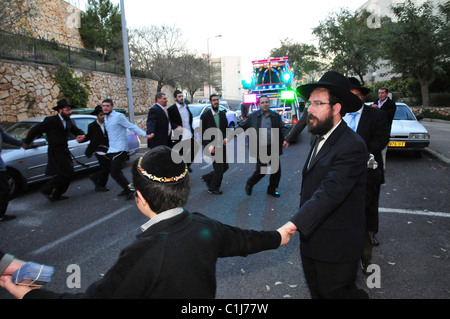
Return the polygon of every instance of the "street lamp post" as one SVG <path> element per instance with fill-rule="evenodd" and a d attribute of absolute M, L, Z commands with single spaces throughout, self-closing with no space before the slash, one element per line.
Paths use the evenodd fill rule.
<path fill-rule="evenodd" d="M 375 89 L 376 91 L 375 86 L 375 80 L 377 73 L 375 72 L 372 73 L 373 83 L 373 89 L 375 94 Z"/>
<path fill-rule="evenodd" d="M 223 35 L 217 35 L 213 37 L 207 39 L 207 48 L 208 66 L 208 81 L 209 95 L 211 95 L 211 64 L 210 57 L 209 44 L 209 40 L 213 38 L 223 37 L 221 36 Z"/>

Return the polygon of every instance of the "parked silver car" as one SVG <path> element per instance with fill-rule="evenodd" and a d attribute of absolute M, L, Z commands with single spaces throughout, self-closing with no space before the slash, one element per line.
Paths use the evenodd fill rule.
<path fill-rule="evenodd" d="M 2 158 L 5 163 L 13 196 L 17 196 L 22 191 L 26 189 L 27 185 L 33 183 L 51 178 L 45 175 L 47 163 L 47 146 L 46 135 L 34 140 L 28 150 L 15 146 L 4 144 L 2 152 Z M 75 136 L 72 136 L 68 143 L 69 149 L 73 156 L 74 168 L 76 172 L 84 170 L 98 166 L 98 162 L 95 156 L 88 158 L 84 155 L 89 142 L 79 143 L 75 140 Z M 30 128 L 43 121 L 45 117 L 33 118 L 18 122 L 14 124 L 5 130 L 8 134 L 18 139 L 24 139 Z M 96 119 L 96 116 L 90 115 L 78 115 L 72 114 L 71 119 L 80 129 L 87 133 L 88 125 Z M 135 133 L 128 131 L 128 139 L 129 155 L 135 154 L 139 149 L 140 145 L 138 137 Z"/>

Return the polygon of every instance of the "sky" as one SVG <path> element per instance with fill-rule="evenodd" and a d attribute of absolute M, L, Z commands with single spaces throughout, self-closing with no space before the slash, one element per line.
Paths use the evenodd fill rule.
<path fill-rule="evenodd" d="M 221 1 L 213 0 L 170 0 L 166 1 L 132 0 L 124 0 L 127 29 L 153 25 L 160 25 L 174 26 L 180 29 L 189 49 L 196 53 L 207 53 L 209 41 L 209 51 L 213 59 L 224 56 L 242 56 L 242 72 L 248 75 L 251 71 L 251 61 L 269 57 L 270 50 L 280 46 L 280 41 L 288 38 L 298 43 L 317 44 L 312 34 L 312 30 L 332 12 L 344 7 L 353 11 L 368 1 L 365 0 L 277 0 L 225 0 Z M 83 9 L 83 0 L 76 0 L 68 2 L 80 2 L 79 7 Z M 110 0 L 115 4 L 120 4 L 120 0 Z"/>

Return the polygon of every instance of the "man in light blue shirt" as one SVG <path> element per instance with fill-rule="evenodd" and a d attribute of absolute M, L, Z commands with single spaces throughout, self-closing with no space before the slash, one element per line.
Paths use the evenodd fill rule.
<path fill-rule="evenodd" d="M 122 169 L 126 161 L 128 153 L 127 130 L 128 129 L 141 136 L 149 138 L 145 131 L 144 131 L 137 126 L 129 122 L 126 118 L 124 114 L 114 111 L 114 102 L 110 99 L 105 99 L 102 103 L 102 109 L 105 116 L 105 127 L 108 134 L 109 142 L 108 156 L 111 160 L 110 173 L 111 177 L 122 187 L 123 191 L 117 195 L 120 196 L 124 196 L 127 200 L 132 199 L 132 192 L 128 189 L 129 182 L 125 175 L 123 174 Z"/>

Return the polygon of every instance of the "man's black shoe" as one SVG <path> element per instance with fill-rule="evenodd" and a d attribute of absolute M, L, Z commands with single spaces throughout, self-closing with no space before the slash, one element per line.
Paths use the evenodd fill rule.
<path fill-rule="evenodd" d="M 56 196 L 50 195 L 49 194 L 48 199 L 52 202 L 57 202 L 55 201 L 65 200 L 69 198 L 68 196 L 63 196 L 63 195 L 55 197 Z"/>
<path fill-rule="evenodd" d="M 373 236 L 372 241 L 372 245 L 375 246 L 379 246 L 380 243 L 379 242 L 375 237 L 376 236 Z"/>
<path fill-rule="evenodd" d="M 105 192 L 109 191 L 109 189 L 103 186 L 96 186 L 95 189 L 95 191 L 100 192 Z"/>
<path fill-rule="evenodd" d="M 4 215 L 4 216 L 0 218 L 0 222 L 2 222 L 12 220 L 16 218 L 16 216 L 14 215 Z"/>
<path fill-rule="evenodd" d="M 253 185 L 251 185 L 247 183 L 245 188 L 246 194 L 250 196 L 252 193 L 252 191 Z"/>
<path fill-rule="evenodd" d="M 217 189 L 213 190 L 208 190 L 209 193 L 215 195 L 219 195 L 223 194 L 222 190 L 220 189 Z"/>
<path fill-rule="evenodd" d="M 268 190 L 267 193 L 268 194 L 274 197 L 280 197 L 280 193 L 278 191 L 272 190 Z"/>

